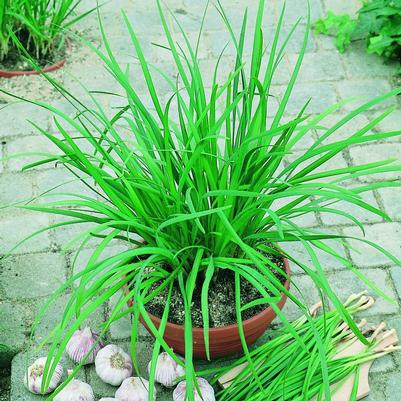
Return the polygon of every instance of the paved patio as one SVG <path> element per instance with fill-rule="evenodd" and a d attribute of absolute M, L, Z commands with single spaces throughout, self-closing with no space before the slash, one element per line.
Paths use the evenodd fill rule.
<path fill-rule="evenodd" d="M 74 229 L 64 229 L 60 231 L 51 231 L 34 239 L 20 248 L 14 257 L 0 263 L 0 342 L 8 345 L 9 349 L 0 353 L 0 367 L 12 361 L 12 378 L 0 378 L 0 401 L 30 401 L 41 399 L 26 392 L 22 384 L 22 370 L 28 348 L 30 327 L 35 313 L 49 295 L 69 276 L 83 265 L 90 251 L 85 252 L 73 270 L 72 264 L 73 252 L 62 252 L 61 248 L 75 233 Z M 317 113 L 337 101 L 353 96 L 373 97 L 392 89 L 392 78 L 397 66 L 386 65 L 377 57 L 366 54 L 361 43 L 354 44 L 347 54 L 340 55 L 334 47 L 332 38 L 312 35 L 301 73 L 288 110 L 288 115 L 294 115 L 309 97 L 313 98 L 309 109 L 310 113 Z M 131 46 L 121 20 L 120 8 L 124 8 L 144 44 L 147 57 L 170 74 L 174 74 L 164 51 L 149 44 L 153 42 L 164 43 L 154 1 L 136 0 L 114 0 L 105 4 L 102 11 L 111 46 L 116 52 L 121 63 L 133 62 L 132 77 L 136 85 L 142 85 Z M 374 251 L 357 245 L 358 249 L 350 252 L 344 248 L 339 250 L 396 301 L 393 305 L 380 300 L 368 314 L 370 322 L 378 322 L 383 319 L 401 335 L 401 270 Z M 0 156 L 6 157 L 16 152 L 50 150 L 49 143 L 40 136 L 26 120 L 31 120 L 42 126 L 52 128 L 52 122 L 49 115 L 28 104 L 14 103 L 0 110 Z M 0 164 L 0 206 L 37 195 L 69 177 L 61 168 L 38 169 L 28 172 L 20 172 L 25 160 L 17 159 L 5 159 Z M 366 224 L 366 234 L 369 239 L 379 243 L 401 258 L 401 206 L 399 189 L 377 190 L 366 198 L 393 218 L 393 222 L 385 222 L 376 216 L 344 207 Z M 85 95 L 76 78 L 92 90 L 114 91 L 118 89 L 101 64 L 88 50 L 75 42 L 65 68 L 52 74 L 75 93 Z M 53 221 L 49 216 L 3 208 L 0 212 L 0 253 L 4 254 L 18 240 Z M 373 365 L 371 376 L 372 393 L 366 401 L 399 401 L 401 390 L 401 354 L 384 357 Z M 354 146 L 331 163 L 337 167 L 393 157 L 401 159 L 401 145 L 398 140 L 386 140 L 379 144 Z M 0 81 L 0 87 L 33 100 L 44 99 L 72 113 L 71 109 L 41 77 L 27 77 Z M 200 62 L 206 76 L 211 76 L 211 64 L 215 61 L 228 38 L 217 12 L 211 7 L 206 23 Z M 167 0 L 169 5 L 193 40 L 201 20 L 204 0 Z M 322 256 L 322 264 L 328 272 L 332 285 L 342 298 L 365 288 L 354 275 L 344 270 L 333 260 Z M 398 108 L 390 117 L 378 126 L 377 130 L 395 130 L 401 127 L 401 108 L 396 99 L 391 100 L 349 124 L 338 134 L 345 136 L 358 126 L 372 119 L 381 108 L 394 104 Z M 289 46 L 272 92 L 280 97 L 295 61 L 303 30 L 302 24 Z M 323 227 L 334 232 L 357 233 L 357 229 L 346 221 L 337 217 L 316 214 L 303 222 L 306 226 Z M 330 10 L 345 12 L 357 9 L 358 2 L 341 0 L 311 0 L 312 20 Z M 239 28 L 244 7 L 249 5 L 251 22 L 256 10 L 257 0 L 224 0 L 235 29 Z M 36 334 L 35 341 L 43 340 L 52 326 L 57 320 L 68 298 L 67 294 L 56 303 Z M 125 347 L 129 346 L 130 322 L 128 318 L 113 325 L 108 339 Z M 92 14 L 77 29 L 96 46 L 101 46 L 96 16 Z M 87 368 L 80 376 L 92 384 L 97 396 L 113 396 L 115 389 L 101 383 L 96 377 L 93 368 Z M 305 8 L 303 0 L 287 0 L 287 14 L 284 31 L 288 31 Z M 143 329 L 138 354 L 143 370 L 150 357 L 152 340 Z M 317 292 L 311 287 L 308 278 L 295 272 L 295 280 L 300 288 L 304 290 L 311 304 L 317 300 Z M 277 19 L 280 1 L 268 1 L 267 17 L 271 19 L 266 31 L 271 33 L 271 21 Z M 223 59 L 223 70 L 228 69 L 234 60 L 234 50 L 229 47 Z M 103 94 L 101 101 L 110 110 L 121 105 L 116 100 Z M 93 318 L 92 325 L 108 316 L 109 305 L 105 305 L 103 310 Z M 400 174 L 370 176 L 369 180 L 379 181 L 389 177 L 401 179 Z M 297 317 L 297 312 L 293 305 L 287 304 L 286 311 L 290 317 Z M 311 141 L 305 140 L 299 147 L 299 151 L 309 146 Z M 108 252 L 117 253 L 122 245 L 116 244 Z M 158 399 L 171 400 L 170 394 L 164 393 Z M 9 102 L 10 98 L 0 94 L 0 102 Z M 307 259 L 301 250 L 294 249 L 302 259 Z M 167 88 L 162 85 L 162 94 L 167 96 Z M 336 117 L 340 118 L 348 109 L 343 109 Z M 252 48 L 248 46 L 245 51 L 248 56 Z"/>

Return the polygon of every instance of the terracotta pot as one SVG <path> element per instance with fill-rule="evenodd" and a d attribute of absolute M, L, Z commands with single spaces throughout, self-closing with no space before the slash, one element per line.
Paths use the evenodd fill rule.
<path fill-rule="evenodd" d="M 0 77 L 6 78 L 10 78 L 19 76 L 30 75 L 38 75 L 39 73 L 38 71 L 34 70 L 4 70 L 0 69 Z M 42 71 L 46 73 L 54 71 L 59 69 L 65 65 L 66 61 L 66 59 L 62 59 L 53 64 L 42 69 Z M 67 49 L 71 49 L 71 41 L 67 39 L 66 44 Z"/>
<path fill-rule="evenodd" d="M 213 328 L 209 328 L 209 343 L 210 355 L 212 359 L 227 356 L 242 351 L 242 347 L 237 324 L 228 325 L 228 326 Z M 268 308 L 249 319 L 243 321 L 244 333 L 248 345 L 252 344 L 264 333 L 276 316 L 272 308 Z M 167 322 L 164 334 L 164 339 L 169 346 L 176 352 L 185 355 L 184 326 Z M 195 327 L 192 329 L 193 337 L 193 358 L 206 359 L 203 328 Z M 148 313 L 154 325 L 158 328 L 160 324 L 160 318 Z M 277 306 L 282 309 L 288 297 L 282 293 L 282 296 Z M 287 259 L 284 259 L 284 263 L 287 274 L 290 275 L 290 270 Z M 289 289 L 289 281 L 287 280 L 284 285 L 287 290 Z M 141 317 L 141 320 L 147 330 L 151 333 Z"/>

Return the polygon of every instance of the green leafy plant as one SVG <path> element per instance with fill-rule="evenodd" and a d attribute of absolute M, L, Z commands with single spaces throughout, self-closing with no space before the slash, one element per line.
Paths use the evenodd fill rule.
<path fill-rule="evenodd" d="M 352 37 L 356 27 L 357 22 L 347 15 L 337 15 L 330 11 L 329 11 L 326 17 L 315 22 L 315 30 L 317 33 L 330 34 L 336 36 L 336 47 L 341 53 L 345 52 L 351 43 Z"/>
<path fill-rule="evenodd" d="M 366 340 L 332 289 L 315 251 L 322 251 L 333 256 L 379 294 L 386 296 L 350 262 L 335 251 L 326 240 L 343 242 L 346 236 L 303 227 L 299 219 L 311 212 L 330 213 L 344 216 L 364 230 L 357 218 L 337 207 L 339 201 L 344 201 L 390 220 L 387 215 L 361 198 L 362 193 L 381 187 L 401 185 L 398 180 L 351 187 L 341 185 L 356 178 L 401 169 L 390 160 L 374 161 L 359 166 L 321 170 L 322 166 L 349 146 L 399 136 L 401 132 L 372 133 L 372 128 L 392 112 L 389 108 L 345 139 L 335 140 L 336 131 L 359 114 L 399 93 L 398 89 L 362 104 L 330 127 L 325 127 L 323 120 L 347 102 L 338 103 L 313 118 L 306 114 L 308 101 L 295 118 L 285 121 L 286 111 L 307 45 L 310 23 L 308 19 L 298 59 L 270 124 L 267 117 L 275 105 L 271 87 L 287 45 L 299 23 L 282 39 L 280 33 L 286 15 L 283 7 L 276 31 L 266 53 L 262 26 L 265 1 L 260 0 L 256 19 L 250 67 L 243 58 L 247 21 L 246 11 L 239 35 L 235 34 L 221 4 L 216 5 L 237 52 L 235 65 L 225 81 L 219 84 L 217 77 L 222 58 L 218 57 L 212 82 L 205 82 L 198 63 L 199 38 L 194 47 L 176 19 L 185 45 L 179 45 L 173 38 L 162 6 L 158 0 L 156 4 L 168 43 L 167 49 L 177 67 L 177 79 L 173 80 L 146 60 L 135 32 L 125 13 L 123 18 L 139 61 L 153 107 L 147 106 L 130 80 L 130 68 L 119 66 L 99 18 L 105 52 L 87 43 L 98 56 L 125 93 L 126 104 L 111 118 L 92 92 L 87 92 L 95 106 L 87 106 L 49 76 L 44 75 L 77 109 L 75 118 L 44 102 L 32 102 L 53 113 L 58 135 L 38 126 L 38 130 L 60 150 L 58 154 L 39 154 L 44 158 L 25 166 L 25 170 L 50 163 L 64 166 L 93 192 L 93 196 L 76 193 L 63 193 L 60 185 L 42 195 L 37 202 L 19 205 L 23 209 L 49 213 L 67 218 L 47 228 L 53 229 L 88 223 L 93 225 L 65 245 L 66 249 L 79 242 L 77 254 L 93 239 L 98 241 L 87 266 L 68 280 L 50 299 L 37 318 L 33 331 L 49 306 L 66 290 L 75 285 L 68 305 L 53 331 L 43 388 L 47 385 L 71 335 L 93 313 L 115 294 L 120 293 L 120 297 L 101 329 L 102 337 L 113 322 L 129 313 L 133 315 L 131 349 L 136 368 L 135 349 L 141 315 L 156 339 L 150 370 L 150 400 L 152 396 L 156 359 L 161 347 L 186 369 L 188 399 L 192 401 L 195 375 L 192 354 L 192 299 L 195 291 L 202 294 L 202 311 L 205 341 L 208 345 L 209 312 L 208 297 L 210 282 L 224 271 L 232 272 L 236 293 L 231 302 L 236 305 L 236 319 L 247 360 L 252 364 L 242 327 L 243 312 L 255 304 L 270 305 L 297 341 L 303 343 L 276 304 L 284 293 L 305 313 L 309 313 L 302 296 L 288 291 L 277 277 L 288 277 L 271 256 L 286 257 L 301 268 L 337 309 L 339 315 L 362 341 Z M 174 288 L 178 288 L 182 296 L 185 319 L 185 363 L 176 357 L 162 337 L 169 315 L 171 295 Z M 147 304 L 163 291 L 167 295 L 159 329 L 154 326 L 147 311 Z M 323 133 L 308 149 L 284 166 L 283 162 L 301 140 L 317 128 Z M 304 264 L 282 249 L 282 243 L 300 242 L 312 259 L 311 265 Z M 240 281 L 248 281 L 259 292 L 260 298 L 250 304 L 241 304 Z M 132 248 L 110 257 L 101 257 L 102 252 L 115 239 L 126 241 Z M 155 81 L 165 79 L 173 92 L 165 103 L 158 94 Z M 377 244 L 358 237 L 396 263 L 401 262 Z M 322 369 L 328 369 L 323 352 L 320 361 Z M 129 299 L 134 299 L 133 306 L 125 308 Z M 329 383 L 324 381 L 325 393 L 329 393 Z M 61 196 L 63 200 L 51 200 L 52 196 Z"/>
<path fill-rule="evenodd" d="M 363 6 L 359 9 L 357 17 L 353 19 L 348 15 L 337 15 L 332 12 L 328 12 L 327 16 L 319 20 L 315 23 L 315 29 L 317 33 L 329 34 L 336 36 L 336 45 L 340 52 L 344 52 L 349 46 L 352 40 L 361 39 L 367 39 L 367 49 L 368 53 L 376 53 L 387 59 L 394 59 L 400 61 L 401 53 L 401 2 L 398 0 L 368 0 L 363 2 Z"/>
<path fill-rule="evenodd" d="M 82 13 L 76 14 L 77 7 L 83 2 L 80 0 L 0 0 L 0 61 L 4 60 L 12 50 L 19 52 L 18 42 L 22 43 L 30 55 L 37 60 L 48 57 L 57 48 L 63 45 L 64 31 L 95 9 Z"/>

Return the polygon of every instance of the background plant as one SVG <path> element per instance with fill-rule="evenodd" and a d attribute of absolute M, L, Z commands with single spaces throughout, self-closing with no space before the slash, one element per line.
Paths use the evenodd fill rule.
<path fill-rule="evenodd" d="M 25 46 L 29 54 L 37 60 L 49 57 L 53 51 L 63 45 L 64 34 L 64 30 L 70 27 L 93 10 L 88 11 L 84 13 L 76 13 L 78 7 L 83 0 L 0 0 L 0 61 L 4 60 L 11 51 L 18 51 L 18 46 L 16 42 L 19 41 Z"/>
<path fill-rule="evenodd" d="M 329 11 L 326 17 L 319 20 L 315 23 L 315 29 L 317 33 L 329 34 L 336 36 L 336 46 L 340 52 L 344 52 L 349 46 L 352 41 L 358 39 L 367 39 L 367 53 L 376 53 L 382 56 L 386 59 L 394 59 L 400 62 L 401 54 L 401 1 L 397 0 L 368 0 L 363 2 L 362 6 L 358 11 L 356 18 L 353 18 L 348 15 L 337 15 Z"/>
<path fill-rule="evenodd" d="M 9 31 L 8 29 L 10 16 L 9 16 L 8 12 L 10 9 L 10 0 L 2 0 L 0 3 L 0 58 L 3 59 L 4 55 L 8 53 L 10 38 Z"/>
<path fill-rule="evenodd" d="M 348 261 L 336 252 L 326 240 L 343 241 L 346 237 L 303 227 L 299 218 L 313 212 L 338 214 L 346 217 L 363 229 L 357 218 L 336 206 L 342 200 L 390 220 L 386 214 L 362 200 L 361 194 L 375 188 L 401 185 L 396 181 L 346 187 L 341 184 L 372 174 L 400 170 L 393 160 L 373 161 L 359 166 L 322 170 L 321 166 L 351 145 L 399 136 L 401 132 L 372 133 L 372 128 L 394 110 L 389 108 L 345 139 L 335 140 L 336 131 L 361 113 L 400 92 L 395 90 L 359 106 L 328 128 L 324 124 L 324 118 L 344 106 L 344 101 L 334 105 L 317 116 L 308 117 L 306 103 L 296 118 L 285 122 L 286 110 L 306 48 L 310 24 L 308 19 L 298 59 L 276 110 L 271 87 L 288 43 L 298 24 L 284 37 L 279 37 L 286 13 L 283 7 L 275 34 L 269 44 L 265 44 L 262 28 L 264 4 L 261 0 L 258 7 L 250 66 L 243 58 L 247 19 L 246 11 L 240 33 L 235 35 L 221 4 L 217 6 L 237 52 L 236 64 L 226 80 L 219 84 L 217 78 L 221 57 L 217 61 L 212 83 L 204 81 L 198 62 L 199 39 L 193 47 L 177 21 L 185 46 L 178 45 L 171 33 L 159 0 L 157 6 L 168 43 L 167 48 L 177 67 L 177 79 L 173 80 L 146 60 L 136 35 L 125 13 L 123 18 L 143 72 L 153 107 L 146 105 L 130 80 L 130 68 L 119 66 L 100 22 L 104 53 L 87 43 L 99 56 L 112 76 L 122 88 L 127 104 L 111 118 L 93 93 L 88 93 L 94 105 L 86 105 L 49 76 L 46 78 L 77 108 L 76 116 L 70 116 L 47 103 L 36 103 L 52 112 L 59 136 L 38 126 L 39 131 L 59 148 L 59 154 L 47 154 L 24 169 L 50 163 L 64 166 L 93 191 L 93 197 L 77 193 L 63 193 L 60 185 L 41 196 L 38 202 L 25 204 L 19 207 L 67 217 L 49 228 L 60 228 L 75 224 L 92 223 L 92 228 L 85 230 L 65 246 L 80 242 L 77 254 L 90 240 L 97 239 L 97 245 L 85 269 L 68 280 L 50 300 L 37 318 L 38 323 L 49 305 L 74 284 L 75 289 L 60 321 L 52 333 L 53 341 L 49 351 L 47 382 L 72 334 L 98 308 L 112 296 L 128 285 L 102 328 L 103 335 L 112 322 L 129 313 L 133 313 L 132 352 L 134 360 L 140 314 L 156 337 L 149 382 L 154 383 L 155 362 L 161 346 L 180 363 L 163 339 L 173 285 L 178 287 L 182 295 L 185 310 L 186 370 L 189 395 L 194 385 L 191 308 L 194 291 L 201 292 L 205 339 L 208 345 L 208 294 L 210 281 L 223 270 L 232 272 L 236 286 L 237 321 L 244 348 L 252 366 L 242 330 L 242 311 L 256 304 L 270 304 L 298 343 L 303 343 L 276 305 L 283 291 L 303 312 L 308 313 L 302 295 L 288 292 L 274 273 L 285 276 L 285 272 L 266 255 L 285 255 L 307 273 L 321 293 L 328 297 L 361 341 L 367 342 L 331 287 L 315 252 L 320 250 L 333 256 L 380 294 L 385 295 Z M 152 324 L 145 305 L 162 291 L 166 292 L 166 304 L 159 329 Z M 284 166 L 283 162 L 294 150 L 298 142 L 317 128 L 321 134 L 311 147 Z M 281 248 L 281 243 L 299 241 L 311 257 L 311 265 L 303 264 Z M 241 280 L 247 280 L 260 292 L 260 298 L 248 305 L 241 305 L 239 288 Z M 102 252 L 115 238 L 139 246 L 106 258 L 101 257 Z M 166 80 L 172 89 L 172 96 L 164 103 L 157 93 L 155 78 Z M 376 244 L 360 238 L 399 264 L 398 260 Z M 135 303 L 126 311 L 125 306 L 132 297 Z M 320 362 L 323 370 L 327 364 L 322 353 Z M 267 122 L 268 112 L 273 113 L 273 121 Z M 61 196 L 65 199 L 52 201 L 51 196 Z M 329 391 L 329 383 L 324 381 L 326 396 Z"/>

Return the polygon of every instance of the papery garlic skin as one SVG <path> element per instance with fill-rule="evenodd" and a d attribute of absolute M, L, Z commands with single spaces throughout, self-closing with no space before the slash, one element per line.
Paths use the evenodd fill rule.
<path fill-rule="evenodd" d="M 107 397 L 105 397 L 107 398 L 102 398 L 98 401 L 121 401 L 116 398 Z"/>
<path fill-rule="evenodd" d="M 113 344 L 110 344 L 101 349 L 98 353 L 95 359 L 95 364 L 96 372 L 100 379 L 106 383 L 115 386 L 119 386 L 123 381 L 125 379 L 131 376 L 132 372 L 132 364 L 130 356 L 119 347 Z"/>
<path fill-rule="evenodd" d="M 115 393 L 115 397 L 120 401 L 148 401 L 149 393 L 149 382 L 143 378 L 137 377 L 129 377 L 123 381 L 121 385 Z M 153 391 L 153 400 L 157 399 L 156 398 L 156 389 L 154 386 Z"/>
<path fill-rule="evenodd" d="M 194 385 L 194 401 L 215 401 L 214 389 L 208 382 L 207 380 L 201 377 L 197 378 L 198 383 L 201 393 L 202 397 L 198 394 L 197 390 Z M 181 381 L 174 390 L 173 395 L 173 401 L 187 401 L 186 392 L 186 388 L 187 386 L 186 381 Z"/>
<path fill-rule="evenodd" d="M 54 397 L 53 401 L 94 401 L 95 399 L 92 387 L 88 384 L 79 380 L 73 379 Z"/>
<path fill-rule="evenodd" d="M 162 352 L 157 358 L 155 374 L 155 381 L 167 387 L 172 387 L 175 385 L 178 378 L 185 375 L 185 369 L 180 365 L 166 352 Z M 148 371 L 150 374 L 151 365 L 151 361 L 148 366 Z M 183 361 L 184 359 L 180 357 L 177 357 Z"/>
<path fill-rule="evenodd" d="M 77 330 L 72 336 L 68 342 L 66 347 L 66 351 L 69 356 L 74 362 L 79 363 L 83 360 L 90 350 L 98 340 L 98 334 L 94 333 L 88 326 L 82 330 Z M 102 348 L 103 344 L 100 342 L 98 342 L 95 347 L 92 351 L 88 356 L 84 364 L 89 364 L 93 363 L 98 352 Z"/>
<path fill-rule="evenodd" d="M 63 371 L 63 366 L 59 363 L 57 364 L 48 387 L 43 393 L 41 389 L 43 377 L 44 370 L 47 359 L 47 357 L 41 357 L 36 360 L 28 369 L 25 375 L 24 380 L 24 384 L 27 389 L 31 392 L 35 394 L 39 394 L 43 395 L 52 392 L 57 387 L 60 382 Z"/>

